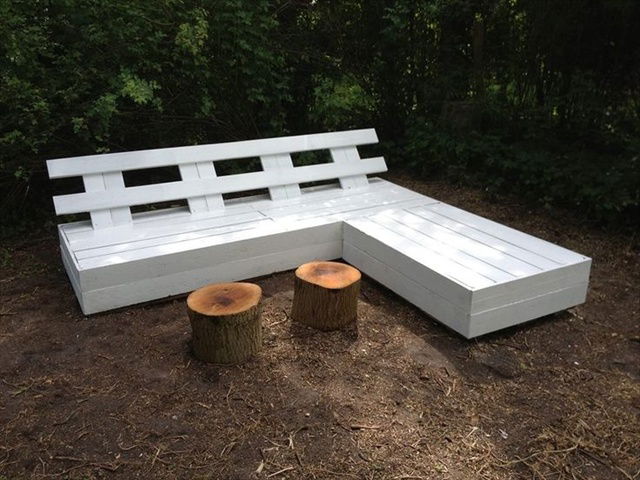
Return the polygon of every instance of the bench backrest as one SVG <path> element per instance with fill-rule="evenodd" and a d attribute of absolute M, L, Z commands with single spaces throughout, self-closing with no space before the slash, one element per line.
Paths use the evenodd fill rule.
<path fill-rule="evenodd" d="M 300 196 L 300 183 L 339 179 L 341 187 L 346 189 L 366 186 L 368 182 L 366 175 L 387 171 L 383 157 L 361 159 L 356 146 L 377 143 L 378 139 L 374 129 L 356 130 L 245 141 L 95 155 L 49 160 L 47 164 L 50 179 L 82 176 L 86 192 L 53 197 L 57 215 L 89 212 L 94 230 L 132 223 L 131 206 L 187 199 L 192 214 L 203 214 L 224 208 L 223 194 L 268 188 L 272 201 Z M 182 180 L 141 186 L 126 187 L 122 171 L 162 167 L 178 166 Z M 217 177 L 214 161 L 260 157 L 263 171 Z M 290 153 L 329 149 L 333 161 L 329 163 L 294 167 Z"/>

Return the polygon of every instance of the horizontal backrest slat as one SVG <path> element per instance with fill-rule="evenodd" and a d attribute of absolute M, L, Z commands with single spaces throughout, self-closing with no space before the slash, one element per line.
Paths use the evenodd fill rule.
<path fill-rule="evenodd" d="M 348 131 L 294 136 L 205 145 L 190 146 L 95 155 L 49 160 L 47 164 L 50 178 L 60 178 L 110 172 L 116 172 L 211 161 L 217 161 L 317 150 L 377 143 L 378 139 L 374 128 Z"/>
<path fill-rule="evenodd" d="M 279 186 L 285 184 L 295 184 L 383 172 L 387 170 L 385 160 L 381 157 L 348 162 L 320 164 L 290 168 L 274 168 L 270 170 L 218 177 L 213 181 L 207 179 L 187 180 L 126 188 L 118 191 L 116 195 L 109 195 L 104 192 L 89 192 L 58 196 L 54 197 L 54 203 L 57 214 L 61 215 L 139 205 L 196 197 Z M 318 147 L 309 143 L 309 150 L 326 147 Z"/>

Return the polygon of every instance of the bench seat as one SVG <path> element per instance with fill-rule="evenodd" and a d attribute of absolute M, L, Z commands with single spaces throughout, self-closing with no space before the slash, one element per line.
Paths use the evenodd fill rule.
<path fill-rule="evenodd" d="M 343 259 L 468 339 L 533 319 L 582 303 L 586 295 L 591 259 L 378 178 L 365 176 L 386 169 L 381 158 L 361 160 L 354 145 L 377 142 L 373 129 L 304 136 L 54 160 L 48 164 L 52 178 L 82 175 L 87 192 L 54 198 L 58 213 L 91 212 L 91 220 L 59 225 L 59 235 L 63 262 L 85 315 L 185 293 L 209 283 L 241 280 L 287 270 L 312 260 Z M 122 175 L 123 170 L 164 166 L 178 164 L 183 181 L 127 188 Z M 216 178 L 214 161 L 260 155 L 263 171 Z M 295 167 L 288 152 L 313 150 L 329 147 L 334 163 Z M 185 197 L 189 205 L 131 214 L 130 207 L 160 201 L 170 202 Z M 223 200 L 222 194 L 249 190 L 266 187 L 269 193 Z M 298 184 L 334 178 L 339 182 L 302 188 Z"/>
<path fill-rule="evenodd" d="M 245 197 L 232 200 L 219 212 L 194 218 L 186 207 L 134 214 L 133 222 L 110 230 L 109 235 L 93 229 L 90 221 L 67 223 L 58 227 L 66 267 L 74 272 L 72 277 L 83 312 L 89 314 L 190 291 L 206 283 L 238 280 L 290 269 L 312 259 L 338 258 L 342 256 L 342 220 L 394 207 L 435 203 L 435 200 L 381 179 L 372 179 L 367 187 L 345 191 L 337 184 L 303 189 L 299 197 L 275 202 L 265 195 Z"/>
<path fill-rule="evenodd" d="M 439 203 L 390 209 L 347 221 L 344 226 L 343 258 L 395 292 L 464 336 L 470 338 L 514 325 L 583 303 L 586 295 L 591 259 L 545 241 L 446 204 Z"/>

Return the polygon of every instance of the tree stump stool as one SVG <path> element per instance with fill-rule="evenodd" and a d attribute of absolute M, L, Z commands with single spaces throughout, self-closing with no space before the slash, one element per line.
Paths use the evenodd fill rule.
<path fill-rule="evenodd" d="M 187 299 L 188 312 L 192 328 L 193 351 L 196 357 L 206 362 L 230 364 L 241 362 L 259 351 L 262 341 L 260 314 L 260 303 L 262 291 L 258 285 L 247 283 L 221 283 L 206 286 L 191 293 Z"/>
<path fill-rule="evenodd" d="M 295 271 L 294 297 L 292 311 L 292 317 L 294 321 L 325 331 L 339 329 L 356 320 L 357 316 L 357 306 L 361 275 L 357 269 L 343 263 L 318 261 L 308 263 L 301 266 Z"/>

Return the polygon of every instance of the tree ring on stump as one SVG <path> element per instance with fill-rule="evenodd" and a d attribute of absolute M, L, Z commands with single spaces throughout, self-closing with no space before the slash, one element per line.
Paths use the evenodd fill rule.
<path fill-rule="evenodd" d="M 219 320 L 230 319 L 234 320 L 233 316 L 257 306 L 262 296 L 262 290 L 258 285 L 240 282 L 226 283 L 214 284 L 203 287 L 191 293 L 187 299 L 187 305 L 190 310 L 204 316 L 211 317 L 220 317 Z"/>
<path fill-rule="evenodd" d="M 300 279 L 327 289 L 342 289 L 360 280 L 362 275 L 359 270 L 349 265 L 336 262 L 320 261 L 303 264 L 296 270 L 295 275 Z"/>

